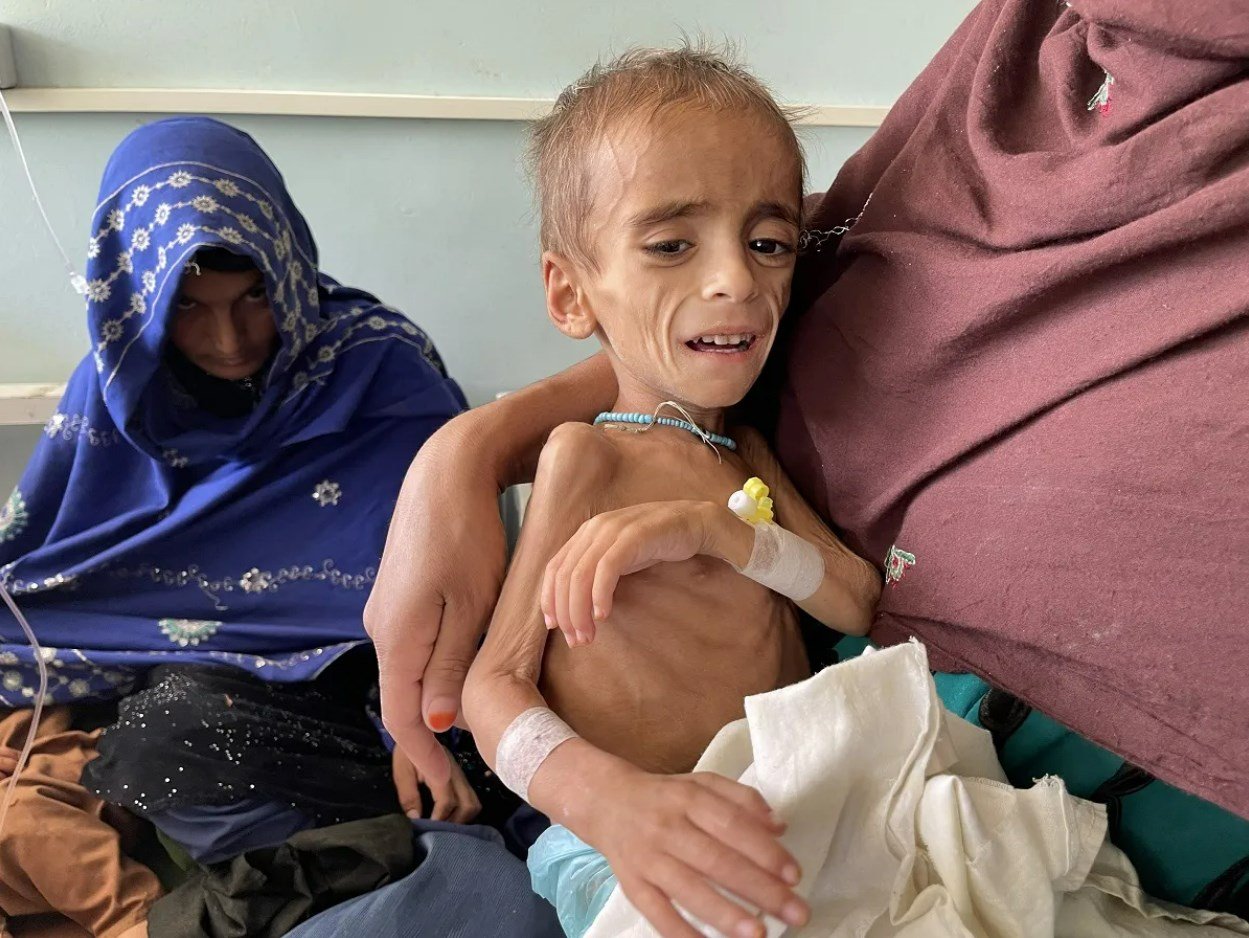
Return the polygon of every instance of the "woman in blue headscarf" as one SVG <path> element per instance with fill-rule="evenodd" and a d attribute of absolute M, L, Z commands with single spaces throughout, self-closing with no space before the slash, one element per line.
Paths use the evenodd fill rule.
<path fill-rule="evenodd" d="M 341 285 L 319 271 L 316 244 L 274 164 L 248 135 L 209 119 L 171 119 L 140 127 L 117 148 L 105 171 L 89 243 L 87 306 L 91 343 L 16 490 L 0 512 L 0 582 L 19 602 L 41 644 L 50 679 L 45 700 L 51 707 L 30 767 L 20 780 L 0 855 L 0 908 L 12 915 L 36 910 L 59 878 L 110 878 L 98 865 L 115 843 L 80 838 L 99 812 L 78 783 L 96 738 L 80 731 L 107 724 L 82 782 L 109 801 L 146 815 L 200 859 L 217 859 L 259 842 L 276 842 L 298 829 L 397 810 L 390 756 L 368 714 L 374 667 L 361 616 L 401 481 L 414 449 L 466 403 L 426 334 L 370 294 Z M 0 706 L 13 710 L 0 724 L 0 746 L 20 747 L 39 688 L 35 656 L 15 628 L 0 628 Z M 125 903 L 79 895 L 61 908 L 94 933 L 121 933 L 135 916 Z M 25 837 L 42 837 L 58 847 L 20 850 Z M 122 865 L 113 885 L 139 875 Z M 87 703 L 113 703 L 103 718 Z"/>

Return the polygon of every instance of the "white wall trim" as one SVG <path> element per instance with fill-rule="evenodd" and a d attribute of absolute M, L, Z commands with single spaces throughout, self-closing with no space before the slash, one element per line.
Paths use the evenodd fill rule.
<path fill-rule="evenodd" d="M 506 121 L 528 121 L 545 114 L 553 104 L 553 99 L 356 93 L 193 89 L 24 88 L 14 88 L 4 95 L 14 113 L 122 113 L 256 115 Z M 813 126 L 874 127 L 880 124 L 889 108 L 876 106 L 816 105 L 804 106 L 807 114 L 802 123 Z"/>
<path fill-rule="evenodd" d="M 65 389 L 65 384 L 0 384 L 0 426 L 43 425 L 51 418 Z"/>

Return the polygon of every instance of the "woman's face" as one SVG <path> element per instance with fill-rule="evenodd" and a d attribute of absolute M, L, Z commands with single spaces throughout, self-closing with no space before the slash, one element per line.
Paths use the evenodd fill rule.
<path fill-rule="evenodd" d="M 223 379 L 238 380 L 252 376 L 264 366 L 275 344 L 277 331 L 262 274 L 257 270 L 238 272 L 199 271 L 193 264 L 183 273 L 171 328 L 171 342 L 193 363 L 207 373 Z"/>

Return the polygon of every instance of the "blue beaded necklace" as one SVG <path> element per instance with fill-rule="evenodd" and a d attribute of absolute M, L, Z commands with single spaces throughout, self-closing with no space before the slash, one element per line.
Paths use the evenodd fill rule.
<path fill-rule="evenodd" d="M 691 419 L 679 419 L 658 416 L 659 411 L 666 407 L 671 407 L 689 418 L 689 414 L 677 403 L 670 401 L 660 404 L 652 415 L 636 412 L 602 412 L 593 420 L 596 426 L 604 423 L 637 425 L 642 428 L 636 432 L 644 432 L 657 425 L 670 427 L 684 430 L 715 446 L 721 446 L 731 451 L 736 451 L 737 443 L 729 437 L 703 430 Z"/>

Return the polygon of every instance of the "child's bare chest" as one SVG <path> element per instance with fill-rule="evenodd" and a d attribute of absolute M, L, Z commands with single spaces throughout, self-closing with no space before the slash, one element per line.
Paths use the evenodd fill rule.
<path fill-rule="evenodd" d="M 727 506 L 727 500 L 754 472 L 735 452 L 722 449 L 716 451 L 696 441 L 682 445 L 665 445 L 651 441 L 627 439 L 617 444 L 618 460 L 611 488 L 602 493 L 602 510 L 606 511 L 649 502 L 672 500 L 704 500 Z"/>
<path fill-rule="evenodd" d="M 742 698 L 802 679 L 809 672 L 798 631 L 796 614 L 789 603 L 743 577 L 722 561 L 698 557 L 685 562 L 661 564 L 623 579 L 618 586 L 611 617 L 599 625 L 594 643 L 570 649 L 555 632 L 548 643 L 540 682 L 546 699 L 584 736 L 604 748 L 654 771 L 687 771 L 720 727 L 742 715 Z M 737 457 L 727 456 L 719 463 L 710 450 L 627 447 L 610 489 L 601 493 L 602 512 L 649 502 L 700 500 L 726 506 L 729 495 L 742 485 L 751 472 Z"/>

